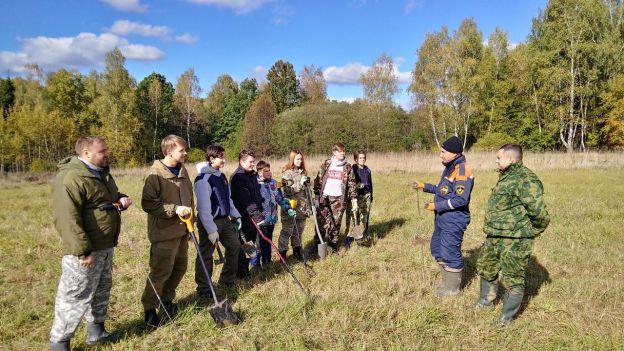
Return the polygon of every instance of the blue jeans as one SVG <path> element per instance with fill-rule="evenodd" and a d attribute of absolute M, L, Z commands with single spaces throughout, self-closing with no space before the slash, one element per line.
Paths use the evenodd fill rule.
<path fill-rule="evenodd" d="M 264 264 L 271 262 L 271 257 L 272 245 L 263 238 L 258 235 L 259 245 L 261 253 L 253 258 L 251 260 L 251 264 L 254 268 L 260 266 L 260 256 Z M 263 234 L 271 241 L 273 237 L 273 232 L 275 227 L 274 225 L 264 226 L 266 227 L 261 228 Z"/>

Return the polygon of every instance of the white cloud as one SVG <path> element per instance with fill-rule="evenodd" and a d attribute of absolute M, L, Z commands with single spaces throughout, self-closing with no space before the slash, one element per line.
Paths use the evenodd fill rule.
<path fill-rule="evenodd" d="M 356 97 L 347 97 L 339 99 L 336 101 L 343 102 L 348 102 L 346 103 L 352 104 L 357 99 L 359 99 Z"/>
<path fill-rule="evenodd" d="M 358 62 L 355 63 L 349 63 L 341 67 L 331 66 L 327 68 L 323 72 L 324 78 L 328 84 L 347 85 L 352 85 L 359 84 L 360 77 L 364 73 L 370 68 L 365 66 Z"/>
<path fill-rule="evenodd" d="M 274 0 L 187 0 L 193 3 L 205 5 L 213 5 L 218 7 L 227 8 L 234 10 L 238 14 L 245 14 L 253 11 L 259 8 L 265 4 Z"/>
<path fill-rule="evenodd" d="M 340 67 L 334 66 L 327 67 L 323 72 L 324 78 L 328 84 L 345 85 L 356 85 L 360 84 L 360 79 L 362 75 L 368 71 L 371 68 L 358 62 L 350 63 Z M 394 74 L 397 76 L 399 84 L 411 82 L 411 72 L 400 72 L 397 66 L 405 60 L 400 57 L 397 59 L 398 63 L 394 67 Z"/>
<path fill-rule="evenodd" d="M 145 24 L 138 22 L 134 22 L 126 20 L 117 20 L 107 32 L 123 36 L 133 35 L 137 35 L 147 37 L 151 37 L 163 39 L 168 39 L 170 32 L 169 28 L 165 26 L 154 26 L 149 24 Z"/>
<path fill-rule="evenodd" d="M 185 34 L 174 37 L 177 42 L 179 42 L 187 44 L 191 44 L 195 43 L 198 39 L 198 37 L 187 33 Z"/>
<path fill-rule="evenodd" d="M 131 43 L 126 39 L 110 33 L 104 33 L 99 35 L 88 33 L 81 33 L 74 37 L 60 37 L 54 38 L 41 36 L 30 38 L 22 39 L 23 44 L 19 51 L 15 52 L 6 51 L 0 52 L 0 71 L 9 71 L 20 73 L 24 71 L 23 65 L 27 63 L 35 63 L 47 70 L 54 70 L 61 67 L 78 68 L 86 68 L 103 65 L 107 53 L 117 47 L 127 59 L 136 60 L 156 60 L 164 58 L 165 54 L 156 47 Z"/>
<path fill-rule="evenodd" d="M 422 6 L 422 1 L 420 0 L 408 0 L 404 8 L 405 12 L 406 13 L 410 13 L 414 10 Z"/>
<path fill-rule="evenodd" d="M 100 0 L 106 3 L 118 10 L 122 11 L 133 12 L 144 12 L 147 10 L 148 6 L 140 3 L 140 0 Z"/>
<path fill-rule="evenodd" d="M 262 66 L 256 66 L 250 70 L 250 78 L 255 78 L 259 84 L 266 82 L 266 77 L 268 73 L 268 69 Z"/>

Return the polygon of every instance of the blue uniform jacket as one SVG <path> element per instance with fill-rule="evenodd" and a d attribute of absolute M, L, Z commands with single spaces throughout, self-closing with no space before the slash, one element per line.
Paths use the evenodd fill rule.
<path fill-rule="evenodd" d="M 437 215 L 447 214 L 443 218 L 451 217 L 457 220 L 470 220 L 470 216 L 469 205 L 471 192 L 474 184 L 474 178 L 472 170 L 466 163 L 465 156 L 461 155 L 447 165 L 437 186 L 432 184 L 426 183 L 423 192 L 434 193 L 435 210 Z"/>

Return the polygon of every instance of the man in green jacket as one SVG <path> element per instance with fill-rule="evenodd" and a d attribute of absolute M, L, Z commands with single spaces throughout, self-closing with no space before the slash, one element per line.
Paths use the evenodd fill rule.
<path fill-rule="evenodd" d="M 70 340 L 84 315 L 88 331 L 87 344 L 112 339 L 104 327 L 112 284 L 112 271 L 113 249 L 117 245 L 121 224 L 120 211 L 126 209 L 132 204 L 132 200 L 119 192 L 115 182 L 109 172 L 108 163 L 109 151 L 103 139 L 95 136 L 86 136 L 78 139 L 75 148 L 77 156 L 64 158 L 58 165 L 59 171 L 52 185 L 54 224 L 62 239 L 63 247 L 62 270 L 55 303 L 55 315 L 50 334 L 50 349 L 55 350 L 70 350 Z"/>
<path fill-rule="evenodd" d="M 175 311 L 173 300 L 175 296 L 175 291 L 182 279 L 187 269 L 188 259 L 188 238 L 186 226 L 178 216 L 187 217 L 194 205 L 192 184 L 184 164 L 187 154 L 187 142 L 177 135 L 169 135 L 162 140 L 161 147 L 164 158 L 160 160 L 155 160 L 144 183 L 141 202 L 142 208 L 147 214 L 148 237 L 151 243 L 150 256 L 150 270 L 149 277 L 152 281 L 147 280 L 141 300 L 145 311 L 144 321 L 148 326 L 157 327 L 161 324 L 161 319 L 156 312 L 159 302 L 156 293 L 161 297 L 165 310 L 160 311 L 162 316 L 169 317 L 173 315 Z"/>
<path fill-rule="evenodd" d="M 500 275 L 500 282 L 506 289 L 503 299 L 502 313 L 498 322 L 503 325 L 509 325 L 520 307 L 524 295 L 525 277 L 534 239 L 544 231 L 549 223 L 549 216 L 543 198 L 543 185 L 537 176 L 522 164 L 522 147 L 516 144 L 506 144 L 499 149 L 497 155 L 497 163 L 500 174 L 499 179 L 490 196 L 485 217 L 484 231 L 487 236 L 477 263 L 477 270 L 480 276 L 480 296 L 475 306 L 476 309 L 492 306 L 498 291 L 497 279 Z"/>

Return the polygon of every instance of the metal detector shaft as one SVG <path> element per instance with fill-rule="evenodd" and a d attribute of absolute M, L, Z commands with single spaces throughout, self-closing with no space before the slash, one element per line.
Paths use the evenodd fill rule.
<path fill-rule="evenodd" d="M 291 268 L 287 263 L 285 259 L 279 252 L 279 249 L 275 245 L 272 240 L 265 236 L 261 229 L 259 227 L 254 220 L 250 216 L 250 219 L 254 226 L 257 230 L 262 239 L 268 242 L 273 248 L 276 252 L 280 260 L 297 284 L 307 296 L 309 292 L 303 285 L 295 275 Z"/>
<path fill-rule="evenodd" d="M 418 214 L 419 218 L 421 215 L 421 209 L 419 197 L 419 189 L 416 189 L 417 204 Z"/>

